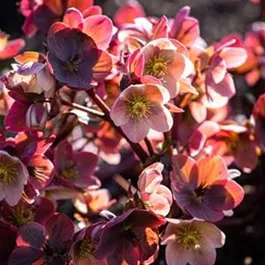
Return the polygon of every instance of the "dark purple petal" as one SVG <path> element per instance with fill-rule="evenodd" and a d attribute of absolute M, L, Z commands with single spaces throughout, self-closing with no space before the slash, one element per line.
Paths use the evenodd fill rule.
<path fill-rule="evenodd" d="M 70 218 L 63 214 L 58 213 L 54 215 L 48 220 L 46 224 L 48 239 L 48 244 L 52 249 L 63 250 L 68 248 L 69 244 L 73 237 L 74 231 L 74 225 Z"/>
<path fill-rule="evenodd" d="M 30 246 L 34 248 L 39 249 L 41 248 L 45 240 L 45 228 L 41 225 L 37 223 L 33 222 L 31 222 L 26 224 L 21 227 L 18 233 L 17 244 L 19 246 Z"/>
<path fill-rule="evenodd" d="M 35 262 L 42 258 L 43 254 L 44 253 L 40 250 L 35 248 L 23 246 L 22 247 L 18 247 L 12 252 L 8 262 L 8 265 L 31 265 Z M 41 263 L 39 264 L 43 264 L 45 263 Z"/>

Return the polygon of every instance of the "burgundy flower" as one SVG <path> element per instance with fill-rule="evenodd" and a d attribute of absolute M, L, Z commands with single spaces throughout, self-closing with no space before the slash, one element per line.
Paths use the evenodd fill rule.
<path fill-rule="evenodd" d="M 45 227 L 37 223 L 33 222 L 28 223 L 21 227 L 18 233 L 17 246 L 11 254 L 8 263 L 10 265 L 34 264 L 51 265 L 61 265 L 66 264 L 67 260 L 69 259 L 68 254 L 73 236 L 74 232 L 74 225 L 70 218 L 62 214 L 55 214 L 48 220 Z"/>
<path fill-rule="evenodd" d="M 97 178 L 93 176 L 93 174 L 97 165 L 98 159 L 97 155 L 93 153 L 87 152 L 81 152 L 73 151 L 72 147 L 70 143 L 66 141 L 62 141 L 56 148 L 54 152 L 54 163 L 56 171 L 58 176 L 66 181 L 74 184 L 75 186 L 84 188 L 85 187 L 95 188 L 100 186 L 100 182 Z"/>
<path fill-rule="evenodd" d="M 119 265 L 123 264 L 136 265 L 145 261 L 152 257 L 157 252 L 159 238 L 158 235 L 158 227 L 164 224 L 164 219 L 148 211 L 139 209 L 132 209 L 119 216 L 112 219 L 102 227 L 102 231 L 100 235 L 99 243 L 95 251 L 95 256 L 99 259 L 106 258 L 109 265 Z"/>
<path fill-rule="evenodd" d="M 48 52 L 48 59 L 55 77 L 61 82 L 71 87 L 85 89 L 91 88 L 93 81 L 97 75 L 103 76 L 109 74 L 112 67 L 112 62 L 109 55 L 98 48 L 96 42 L 88 35 L 75 28 L 69 28 L 66 24 L 57 22 L 52 25 L 49 31 L 47 40 Z"/>

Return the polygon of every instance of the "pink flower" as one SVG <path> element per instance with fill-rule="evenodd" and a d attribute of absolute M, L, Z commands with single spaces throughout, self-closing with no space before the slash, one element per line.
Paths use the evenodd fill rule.
<path fill-rule="evenodd" d="M 192 73 L 194 68 L 192 62 L 188 58 L 188 54 L 186 48 L 182 44 L 175 40 L 171 40 L 164 38 L 160 38 L 152 41 L 145 45 L 140 51 L 136 51 L 131 55 L 134 59 L 130 58 L 130 63 L 134 65 L 135 67 L 134 71 L 136 75 L 143 76 L 151 76 L 161 81 L 161 82 L 168 90 L 171 98 L 175 98 L 180 91 L 180 81 L 185 79 Z M 191 92 L 194 89 L 190 88 Z"/>
<path fill-rule="evenodd" d="M 19 158 L 12 156 L 5 151 L 0 150 L 0 201 L 4 200 L 11 206 L 16 205 L 21 198 L 24 190 L 24 185 L 26 185 L 29 178 L 29 173 L 26 167 Z"/>
<path fill-rule="evenodd" d="M 10 41 L 8 41 L 8 35 L 7 35 L 3 32 L 0 29 L 0 60 L 5 60 L 13 57 L 18 54 L 25 45 L 25 41 L 22 39 L 17 39 Z"/>
<path fill-rule="evenodd" d="M 153 84 L 143 84 L 139 85 L 132 85 L 126 88 L 120 95 L 112 107 L 110 116 L 116 126 L 120 126 L 124 132 L 132 142 L 139 142 L 145 138 L 151 128 L 162 133 L 170 130 L 173 124 L 173 120 L 169 110 L 167 109 L 165 105 L 170 99 L 168 91 L 162 86 Z"/>
<path fill-rule="evenodd" d="M 242 187 L 232 180 L 224 160 L 218 156 L 210 156 L 196 161 L 189 157 L 184 155 L 177 155 L 173 157 L 173 171 L 171 175 L 171 185 L 174 197 L 177 203 L 182 209 L 193 217 L 213 222 L 220 220 L 224 217 L 224 211 L 230 210 L 236 207 L 242 201 L 244 194 Z"/>
<path fill-rule="evenodd" d="M 169 223 L 162 238 L 162 244 L 166 246 L 166 260 L 168 265 L 214 265 L 216 258 L 216 252 L 215 248 L 219 248 L 223 246 L 225 242 L 225 234 L 214 225 L 210 223 L 197 220 L 176 220 L 172 219 Z"/>
<path fill-rule="evenodd" d="M 157 214 L 165 216 L 169 213 L 171 204 L 173 202 L 172 198 L 172 194 L 170 190 L 165 186 L 161 184 L 163 178 L 162 171 L 164 167 L 162 163 L 157 162 L 144 169 L 142 173 L 140 174 L 138 182 L 138 187 L 140 192 L 140 196 L 146 208 L 152 211 Z"/>

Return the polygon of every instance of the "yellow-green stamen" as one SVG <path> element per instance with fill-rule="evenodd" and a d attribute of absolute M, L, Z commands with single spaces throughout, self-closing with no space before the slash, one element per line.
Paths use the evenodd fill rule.
<path fill-rule="evenodd" d="M 186 224 L 184 225 L 175 232 L 177 242 L 181 245 L 184 249 L 193 250 L 200 248 L 201 233 L 200 232 L 193 224 Z"/>
<path fill-rule="evenodd" d="M 82 240 L 80 244 L 79 251 L 79 253 L 80 257 L 81 257 L 85 259 L 89 259 L 93 253 L 95 249 L 95 243 L 89 238 Z"/>
<path fill-rule="evenodd" d="M 14 163 L 7 158 L 3 157 L 1 157 L 0 160 L 0 183 L 5 186 L 7 186 L 11 184 L 14 180 L 16 175 L 16 168 L 14 167 Z"/>
<path fill-rule="evenodd" d="M 145 67 L 145 74 L 153 76 L 159 79 L 163 78 L 163 76 L 167 73 L 169 61 L 164 57 L 160 55 L 155 55 L 157 56 L 152 57 L 147 63 Z"/>
<path fill-rule="evenodd" d="M 148 116 L 148 115 L 150 111 L 151 104 L 149 100 L 145 97 L 144 96 L 134 97 L 132 101 L 127 102 L 127 110 L 128 114 L 131 118 L 140 119 Z"/>
<path fill-rule="evenodd" d="M 15 225 L 20 226 L 26 224 L 26 223 L 34 221 L 35 215 L 32 210 L 31 208 L 26 208 L 22 206 L 17 206 L 19 207 L 14 208 L 12 214 L 12 215 L 10 218 L 10 222 Z"/>

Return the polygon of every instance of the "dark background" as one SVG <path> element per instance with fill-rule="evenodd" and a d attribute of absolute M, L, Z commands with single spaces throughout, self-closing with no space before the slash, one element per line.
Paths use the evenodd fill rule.
<path fill-rule="evenodd" d="M 265 191 L 264 186 L 265 174 L 264 157 L 262 157 L 260 164 L 251 174 L 241 176 L 240 181 L 241 185 L 245 186 L 247 193 L 243 203 L 239 206 L 232 218 L 225 219 L 217 225 L 226 233 L 227 237 L 226 245 L 222 249 L 218 250 L 216 265 L 265 265 Z M 200 21 L 201 31 L 201 35 L 209 44 L 220 39 L 228 34 L 236 32 L 243 34 L 249 29 L 251 23 L 259 19 L 260 10 L 259 5 L 255 5 L 248 2 L 248 0 L 170 0 L 165 1 L 155 0 L 139 0 L 145 9 L 147 15 L 156 16 L 166 15 L 172 18 L 178 10 L 185 5 L 191 6 L 191 14 Z M 22 37 L 21 27 L 25 18 L 18 13 L 18 6 L 15 0 L 1 0 L 0 13 L 0 29 L 11 35 L 11 38 Z M 96 0 L 95 3 L 103 7 L 105 14 L 111 16 L 124 1 L 118 0 Z M 36 39 L 26 39 L 27 43 L 26 50 L 35 46 Z M 243 89 L 239 83 L 238 91 L 242 94 L 245 94 L 245 88 Z"/>

